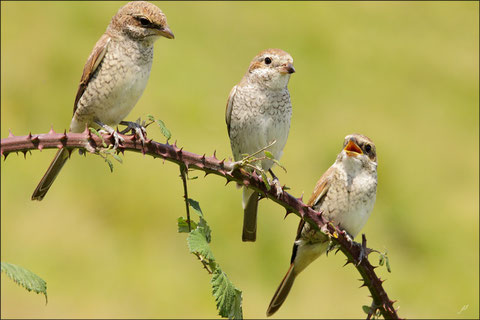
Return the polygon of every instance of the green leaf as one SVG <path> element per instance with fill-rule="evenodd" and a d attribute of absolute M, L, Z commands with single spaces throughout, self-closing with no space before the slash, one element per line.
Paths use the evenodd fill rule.
<path fill-rule="evenodd" d="M 199 254 L 203 257 L 208 260 L 215 260 L 212 252 L 209 246 L 204 228 L 198 226 L 195 230 L 191 231 L 187 239 L 188 246 L 191 253 L 195 253 Z"/>
<path fill-rule="evenodd" d="M 155 122 L 156 121 L 154 117 L 152 115 L 148 114 L 147 116 L 148 120 L 153 121 L 151 122 Z"/>
<path fill-rule="evenodd" d="M 270 151 L 266 150 L 264 152 L 266 157 L 270 159 L 274 159 L 274 157 L 272 153 Z"/>
<path fill-rule="evenodd" d="M 171 138 L 171 133 L 162 120 L 156 120 L 156 122 L 159 126 L 162 134 L 166 137 L 167 141 Z"/>
<path fill-rule="evenodd" d="M 386 267 L 388 272 L 391 273 L 391 269 L 388 256 L 385 256 Z"/>
<path fill-rule="evenodd" d="M 94 134 L 98 136 L 102 141 L 102 146 L 106 148 L 107 146 L 104 140 L 102 135 L 94 128 L 93 127 L 89 127 L 89 131 Z"/>
<path fill-rule="evenodd" d="M 178 227 L 178 232 L 181 233 L 188 233 L 190 232 L 188 228 L 188 222 L 185 218 L 181 217 L 179 217 L 177 221 Z M 194 230 L 196 229 L 197 225 L 195 221 L 191 221 L 190 223 L 191 225 L 191 229 Z"/>
<path fill-rule="evenodd" d="M 32 272 L 21 267 L 16 265 L 4 262 L 1 262 L 1 272 L 3 272 L 16 283 L 24 287 L 26 290 L 44 294 L 46 301 L 48 303 L 46 282 L 41 278 Z"/>
<path fill-rule="evenodd" d="M 213 274 L 211 282 L 213 291 L 213 295 L 215 299 L 218 311 L 220 316 L 224 317 L 228 317 L 230 319 L 243 319 L 242 304 L 242 292 L 236 288 L 233 284 L 228 278 L 226 274 L 218 267 Z"/>
<path fill-rule="evenodd" d="M 198 226 L 203 228 L 204 230 L 205 236 L 208 243 L 212 242 L 211 241 L 211 230 L 205 219 L 201 218 L 198 224 Z"/>
<path fill-rule="evenodd" d="M 194 209 L 194 212 L 198 214 L 199 216 L 203 218 L 204 216 L 199 204 L 199 202 L 190 198 L 189 197 L 188 202 L 189 204 L 192 209 Z"/>
<path fill-rule="evenodd" d="M 379 265 L 382 266 L 384 265 L 385 257 L 383 254 L 380 254 L 379 259 Z"/>
<path fill-rule="evenodd" d="M 112 153 L 112 157 L 116 160 L 121 163 L 123 163 L 123 161 L 121 157 L 116 153 L 114 153 L 116 152 Z"/>
<path fill-rule="evenodd" d="M 287 172 L 287 171 L 285 167 L 277 160 L 275 159 L 273 159 L 271 160 L 281 168 L 283 169 L 286 174 Z"/>
<path fill-rule="evenodd" d="M 113 173 L 113 167 L 114 169 L 113 164 L 108 158 L 105 158 L 105 163 L 106 161 L 109 167 L 111 172 Z"/>
<path fill-rule="evenodd" d="M 367 315 L 369 314 L 371 310 L 370 306 L 364 305 L 363 304 L 362 309 Z"/>
<path fill-rule="evenodd" d="M 270 190 L 271 189 L 270 184 L 269 185 L 268 179 L 264 171 L 260 171 L 262 179 L 265 185 L 267 190 Z"/>

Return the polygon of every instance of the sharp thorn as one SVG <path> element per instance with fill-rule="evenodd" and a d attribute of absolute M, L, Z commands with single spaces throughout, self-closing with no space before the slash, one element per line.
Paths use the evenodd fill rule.
<path fill-rule="evenodd" d="M 14 136 L 10 128 L 9 129 L 9 133 L 8 137 L 11 138 L 9 137 L 14 137 Z"/>

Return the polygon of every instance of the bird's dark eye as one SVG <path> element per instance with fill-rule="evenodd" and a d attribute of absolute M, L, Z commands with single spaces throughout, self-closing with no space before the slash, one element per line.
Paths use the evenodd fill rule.
<path fill-rule="evenodd" d="M 272 61 L 270 57 L 266 57 L 265 60 L 264 58 L 265 64 L 267 64 L 267 65 L 271 63 Z"/>
<path fill-rule="evenodd" d="M 151 24 L 151 23 L 147 18 L 143 17 L 136 17 L 137 21 L 139 21 L 142 26 L 147 26 Z"/>
<path fill-rule="evenodd" d="M 371 149 L 371 145 L 367 144 L 365 147 L 365 151 L 368 153 L 370 153 Z"/>

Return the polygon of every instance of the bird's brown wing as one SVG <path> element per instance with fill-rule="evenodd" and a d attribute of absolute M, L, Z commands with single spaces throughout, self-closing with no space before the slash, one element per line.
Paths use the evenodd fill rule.
<path fill-rule="evenodd" d="M 78 102 L 86 89 L 89 82 L 99 65 L 103 59 L 107 50 L 108 45 L 111 39 L 111 38 L 106 32 L 97 42 L 95 46 L 84 67 L 83 72 L 77 92 L 74 105 L 73 113 L 75 114 L 77 107 Z"/>
<path fill-rule="evenodd" d="M 331 172 L 333 169 L 331 166 L 321 177 L 318 181 L 310 198 L 306 205 L 312 207 L 322 202 L 331 184 Z M 305 223 L 305 220 L 301 219 L 298 226 L 297 230 L 297 234 L 295 240 L 299 240 L 301 237 L 301 233 Z M 297 248 L 297 244 L 295 242 L 294 244 L 291 259 L 292 264 L 296 255 Z"/>
<path fill-rule="evenodd" d="M 323 201 L 323 198 L 326 194 L 330 186 L 331 182 L 331 176 L 332 176 L 331 172 L 334 170 L 331 166 L 321 177 L 318 181 L 310 198 L 308 202 L 307 203 L 308 206 L 313 206 L 319 204 L 320 201 Z"/>
<path fill-rule="evenodd" d="M 225 118 L 227 126 L 228 133 L 230 136 L 230 130 L 231 116 L 233 105 L 233 101 L 236 93 L 237 87 L 238 86 L 234 86 L 231 91 L 228 98 L 226 108 L 225 114 Z"/>

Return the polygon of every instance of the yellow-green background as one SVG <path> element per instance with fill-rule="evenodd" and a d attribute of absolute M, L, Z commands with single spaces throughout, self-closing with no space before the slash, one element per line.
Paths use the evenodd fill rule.
<path fill-rule="evenodd" d="M 378 147 L 379 180 L 376 206 L 364 230 L 370 247 L 388 251 L 393 272 L 377 269 L 391 298 L 398 300 L 399 315 L 409 318 L 479 318 L 478 120 L 479 114 L 479 3 L 473 2 L 159 2 L 177 39 L 157 41 L 149 85 L 128 119 L 152 114 L 165 121 L 179 145 L 192 152 L 231 156 L 224 118 L 224 108 L 229 91 L 242 77 L 250 61 L 262 48 L 281 47 L 294 57 L 296 71 L 289 84 L 293 107 L 290 135 L 282 160 L 289 173 L 276 169 L 282 183 L 289 185 L 291 194 L 309 196 L 318 178 L 334 161 L 345 135 L 356 132 L 370 136 Z M 43 202 L 30 202 L 30 196 L 56 151 L 44 149 L 26 157 L 11 155 L 1 165 L 1 260 L 27 267 L 48 281 L 49 304 L 40 296 L 27 292 L 2 276 L 1 317 L 76 318 L 102 317 L 217 318 L 208 275 L 188 249 L 184 234 L 177 234 L 176 219 L 185 213 L 177 165 L 128 152 L 112 174 L 101 158 L 74 154 Z M 52 125 L 60 132 L 69 126 L 74 98 L 85 60 L 115 12 L 124 2 L 1 2 L 1 137 L 6 138 L 10 127 L 15 135 L 47 132 Z M 216 258 L 235 285 L 243 291 L 244 317 L 263 318 L 271 297 L 288 266 L 298 218 L 294 214 L 283 220 L 284 210 L 271 201 L 261 200 L 257 243 L 241 243 L 241 191 L 218 177 L 199 174 L 199 179 L 189 182 L 190 196 L 199 201 L 213 230 L 212 246 Z M 298 279 L 288 299 L 275 318 L 364 317 L 361 306 L 370 303 L 368 289 L 359 289 L 359 275 L 352 266 L 342 268 L 344 256 L 332 254 L 313 263 Z M 164 142 L 159 129 L 149 127 L 149 137 Z"/>

